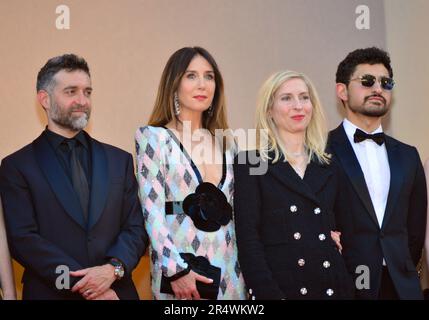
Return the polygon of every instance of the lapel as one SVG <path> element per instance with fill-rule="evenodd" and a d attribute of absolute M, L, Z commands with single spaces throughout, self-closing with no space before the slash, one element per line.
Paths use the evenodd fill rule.
<path fill-rule="evenodd" d="M 384 228 L 392 214 L 394 210 L 396 202 L 400 197 L 400 192 L 404 177 L 403 174 L 404 173 L 402 167 L 403 165 L 400 160 L 401 158 L 398 153 L 398 149 L 399 143 L 395 140 L 388 136 L 386 136 L 386 147 L 388 158 L 390 170 L 390 184 L 387 202 L 384 216 L 382 224 L 382 228 Z"/>
<path fill-rule="evenodd" d="M 92 164 L 91 169 L 92 174 L 91 181 L 89 216 L 88 224 L 85 222 L 83 213 L 77 196 L 69 179 L 65 173 L 54 151 L 47 140 L 43 135 L 39 136 L 33 143 L 37 161 L 53 192 L 61 204 L 74 221 L 75 221 L 84 229 L 91 229 L 96 223 L 100 217 L 106 203 L 109 183 L 108 178 L 108 166 L 106 153 L 101 143 L 93 139 L 85 132 L 85 134 L 90 145 L 91 159 Z"/>
<path fill-rule="evenodd" d="M 332 168 L 328 165 L 323 165 L 313 161 L 311 161 L 307 167 L 304 177 L 304 182 L 308 185 L 315 195 L 323 188 L 330 178 L 332 176 L 333 172 Z"/>
<path fill-rule="evenodd" d="M 37 161 L 53 192 L 65 210 L 71 217 L 76 222 L 83 228 L 86 229 L 86 224 L 84 220 L 84 217 L 80 203 L 71 183 L 59 161 L 53 149 L 43 134 L 33 141 L 33 145 Z"/>
<path fill-rule="evenodd" d="M 295 192 L 319 205 L 320 201 L 315 194 L 324 186 L 332 174 L 332 170 L 329 170 L 326 166 L 322 166 L 311 161 L 307 167 L 304 177 L 302 180 L 287 161 L 285 163 L 281 157 L 276 163 L 271 163 L 269 167 L 272 175 L 275 178 L 284 185 Z"/>
<path fill-rule="evenodd" d="M 340 124 L 336 129 L 331 132 L 330 137 L 330 146 L 332 151 L 336 156 L 336 157 L 341 164 L 349 178 L 356 192 L 361 200 L 374 223 L 379 227 L 379 224 L 376 215 L 369 193 L 362 170 L 352 147 L 348 139 L 342 124 Z"/>
<path fill-rule="evenodd" d="M 105 207 L 107 199 L 109 186 L 108 163 L 106 152 L 102 144 L 96 140 L 91 138 L 85 131 L 85 133 L 90 144 L 91 156 L 91 170 L 92 174 L 91 181 L 91 186 L 88 229 L 89 230 L 97 223 Z"/>

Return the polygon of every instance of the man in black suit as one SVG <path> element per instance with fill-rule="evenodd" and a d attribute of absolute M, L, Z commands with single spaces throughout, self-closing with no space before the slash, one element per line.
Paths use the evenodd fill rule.
<path fill-rule="evenodd" d="M 25 269 L 23 277 L 23 299 L 139 299 L 130 274 L 138 263 L 146 248 L 148 239 L 144 229 L 142 210 L 138 199 L 137 184 L 134 174 L 132 156 L 118 148 L 98 142 L 83 131 L 88 122 L 91 110 L 91 82 L 89 68 L 84 59 L 72 54 L 67 54 L 50 59 L 40 71 L 37 80 L 37 98 L 47 114 L 48 125 L 41 135 L 28 145 L 3 159 L 0 169 L 0 189 L 11 250 L 14 257 Z"/>
<path fill-rule="evenodd" d="M 425 178 L 420 158 L 416 148 L 405 144 L 383 133 L 381 122 L 383 117 L 389 111 L 394 83 L 389 55 L 384 51 L 374 47 L 352 51 L 339 65 L 336 75 L 336 91 L 345 108 L 346 118 L 339 127 L 330 132 L 329 143 L 329 151 L 342 169 L 341 208 L 337 210 L 337 226 L 341 234 L 343 253 L 349 271 L 356 276 L 356 297 L 363 299 L 422 299 L 422 293 L 416 266 L 420 259 L 425 235 L 427 195 Z M 365 279 L 369 271 L 369 278 Z"/>

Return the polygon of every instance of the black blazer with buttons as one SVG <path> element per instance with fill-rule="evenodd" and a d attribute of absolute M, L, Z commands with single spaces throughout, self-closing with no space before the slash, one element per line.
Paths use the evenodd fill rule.
<path fill-rule="evenodd" d="M 368 299 L 377 299 L 381 281 L 383 257 L 400 299 L 422 299 L 422 294 L 416 269 L 416 265 L 420 259 L 425 236 L 427 199 L 425 176 L 421 162 L 416 148 L 400 142 L 387 135 L 385 142 L 390 169 L 391 178 L 386 208 L 381 228 L 378 223 L 363 173 L 342 125 L 330 132 L 328 143 L 330 152 L 340 168 L 341 199 L 338 204 L 343 208 L 337 211 L 337 227 L 342 233 L 343 254 L 349 271 L 357 277 L 360 273 L 355 270 L 359 265 L 368 266 L 370 273 L 369 289 L 362 287 L 356 291 L 357 298 Z"/>
<path fill-rule="evenodd" d="M 30 144 L 2 160 L 0 171 L 0 190 L 11 251 L 13 256 L 25 269 L 23 277 L 23 299 L 81 299 L 80 294 L 64 289 L 58 289 L 56 285 L 58 276 L 65 275 L 63 269 L 56 270 L 58 266 L 66 266 L 71 271 L 104 264 L 112 257 L 120 259 L 125 266 L 126 274 L 123 279 L 114 282 L 112 287 L 121 299 L 139 299 L 130 274 L 136 266 L 148 243 L 148 238 L 144 228 L 142 210 L 138 199 L 137 182 L 134 175 L 132 156 L 118 148 L 98 142 L 87 135 L 91 151 L 92 169 L 89 215 L 89 220 L 85 221 L 78 197 L 47 138 L 43 134 Z M 70 277 L 70 289 L 78 279 Z"/>
<path fill-rule="evenodd" d="M 330 235 L 330 231 L 336 229 L 333 210 L 338 192 L 336 168 L 330 165 L 322 165 L 312 160 L 307 167 L 304 179 L 300 178 L 289 164 L 281 159 L 277 163 L 267 162 L 267 173 L 260 175 L 252 175 L 249 170 L 261 165 L 253 165 L 256 154 L 254 150 L 238 154 L 234 166 L 235 185 L 234 198 L 234 211 L 239 261 L 247 287 L 252 299 L 325 299 L 352 298 L 352 287 L 351 278 L 346 270 L 344 262 Z"/>

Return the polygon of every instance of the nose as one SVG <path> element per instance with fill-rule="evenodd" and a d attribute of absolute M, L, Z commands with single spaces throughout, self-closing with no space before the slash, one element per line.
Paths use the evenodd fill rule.
<path fill-rule="evenodd" d="M 372 87 L 372 88 L 375 93 L 381 94 L 383 90 L 382 86 L 381 85 L 381 81 L 379 81 L 377 80 Z"/>
<path fill-rule="evenodd" d="M 205 88 L 206 86 L 206 79 L 203 77 L 199 77 L 198 80 L 198 88 Z"/>
<path fill-rule="evenodd" d="M 303 103 L 299 98 L 297 99 L 293 99 L 292 104 L 293 102 L 293 108 L 297 110 L 301 110 L 303 107 Z"/>
<path fill-rule="evenodd" d="M 86 96 L 84 92 L 80 92 L 77 96 L 76 94 L 76 103 L 83 106 L 87 106 L 89 104 L 90 98 L 87 96 Z"/>

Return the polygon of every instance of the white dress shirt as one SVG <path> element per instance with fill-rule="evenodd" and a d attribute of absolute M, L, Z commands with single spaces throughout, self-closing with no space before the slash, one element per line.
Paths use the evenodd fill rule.
<path fill-rule="evenodd" d="M 385 212 L 390 184 L 390 170 L 387 152 L 385 144 L 379 145 L 371 139 L 368 139 L 358 143 L 354 142 L 354 133 L 358 127 L 346 119 L 344 119 L 343 126 L 357 158 L 364 175 L 365 180 L 377 218 L 380 228 L 381 228 Z M 373 132 L 367 132 L 359 128 L 361 130 L 369 134 L 373 134 L 383 132 L 381 125 Z"/>

